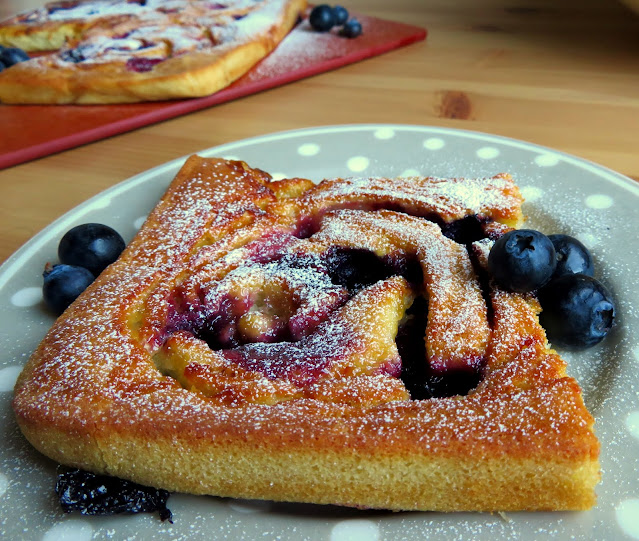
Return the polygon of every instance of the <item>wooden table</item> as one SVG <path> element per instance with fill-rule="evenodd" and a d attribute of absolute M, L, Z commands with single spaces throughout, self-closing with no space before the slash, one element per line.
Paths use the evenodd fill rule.
<path fill-rule="evenodd" d="M 430 30 L 427 41 L 302 81 L 0 171 L 0 261 L 4 261 L 15 250 L 54 219 L 91 196 L 135 174 L 179 156 L 238 139 L 275 131 L 330 124 L 359 123 L 404 123 L 453 127 L 494 133 L 553 147 L 605 165 L 639 181 L 639 16 L 614 0 L 529 0 L 525 2 L 513 0 L 430 0 L 348 0 L 343 3 L 352 11 L 423 26 Z M 40 0 L 3 0 L 0 4 L 0 18 L 40 4 Z"/>

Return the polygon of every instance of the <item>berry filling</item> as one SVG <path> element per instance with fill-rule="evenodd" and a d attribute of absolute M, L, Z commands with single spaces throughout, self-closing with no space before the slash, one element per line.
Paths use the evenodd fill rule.
<path fill-rule="evenodd" d="M 96 515 L 101 516 L 117 514 L 129 514 L 158 511 L 161 519 L 172 523 L 172 514 L 166 505 L 169 495 L 168 491 L 153 488 L 110 476 L 96 474 L 78 469 L 60 474 L 54 490 L 64 511 L 68 513 L 78 511 L 84 515 Z"/>
<path fill-rule="evenodd" d="M 244 252 L 248 259 L 243 266 L 230 272 L 209 290 L 202 289 L 196 301 L 183 292 L 174 295 L 171 314 L 163 335 L 165 339 L 179 331 L 187 331 L 204 342 L 221 358 L 248 371 L 261 373 L 270 379 L 283 379 L 302 386 L 312 384 L 328 374 L 345 359 L 342 351 L 357 348 L 353 334 L 340 325 L 335 313 L 361 293 L 396 276 L 401 276 L 418 295 L 398 328 L 395 345 L 398 352 L 381 361 L 369 373 L 401 377 L 413 399 L 420 399 L 465 394 L 477 385 L 481 378 L 482 359 L 473 359 L 447 370 L 430 366 L 427 361 L 425 335 L 428 316 L 428 303 L 420 293 L 424 280 L 423 271 L 416 257 L 395 251 L 383 258 L 366 249 L 332 246 L 317 256 L 297 251 L 296 237 L 281 235 L 247 245 Z"/>
<path fill-rule="evenodd" d="M 141 73 L 151 71 L 154 67 L 156 65 L 164 60 L 163 58 L 134 57 L 127 60 L 126 67 L 128 70 Z"/>

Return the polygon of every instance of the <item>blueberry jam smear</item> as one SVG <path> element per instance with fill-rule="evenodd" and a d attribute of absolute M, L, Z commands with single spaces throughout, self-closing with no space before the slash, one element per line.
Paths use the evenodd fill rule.
<path fill-rule="evenodd" d="M 482 226 L 487 222 L 474 215 L 470 215 L 461 219 L 448 223 L 441 224 L 440 226 L 444 235 L 458 243 L 467 245 L 479 240 L 483 239 L 487 236 Z"/>
<path fill-rule="evenodd" d="M 352 292 L 360 290 L 392 275 L 384 262 L 371 251 L 363 249 L 344 248 L 335 246 L 329 249 L 326 254 L 325 258 L 331 281 L 335 284 L 345 287 Z"/>
<path fill-rule="evenodd" d="M 66 62 L 76 63 L 80 63 L 86 60 L 86 58 L 80 48 L 75 48 L 73 49 L 69 49 L 64 51 L 60 53 L 61 59 Z"/>
<path fill-rule="evenodd" d="M 144 512 L 159 512 L 160 520 L 172 522 L 172 514 L 166 505 L 169 495 L 168 491 L 145 486 L 122 479 L 104 475 L 99 475 L 79 469 L 74 469 L 60 474 L 54 488 L 65 513 L 77 511 L 84 515 L 104 516 L 118 514 L 132 514 Z"/>
<path fill-rule="evenodd" d="M 334 284 L 343 286 L 352 294 L 377 282 L 397 275 L 401 275 L 416 287 L 420 287 L 423 282 L 423 275 L 421 267 L 416 258 L 398 254 L 391 254 L 381 257 L 366 249 L 340 247 L 334 246 L 329 249 L 323 257 L 331 280 Z"/>
<path fill-rule="evenodd" d="M 156 65 L 164 60 L 163 58 L 134 57 L 127 60 L 126 64 L 126 68 L 131 71 L 137 72 L 139 73 L 151 71 L 154 67 Z"/>
<path fill-rule="evenodd" d="M 404 322 L 400 325 L 396 339 L 397 346 L 402 362 L 401 378 L 413 400 L 450 397 L 457 395 L 465 395 L 479 384 L 482 378 L 481 370 L 465 370 L 449 371 L 444 374 L 437 374 L 431 369 L 426 360 L 426 344 L 424 338 L 426 330 L 428 311 L 428 304 L 426 298 L 419 296 L 407 311 Z"/>

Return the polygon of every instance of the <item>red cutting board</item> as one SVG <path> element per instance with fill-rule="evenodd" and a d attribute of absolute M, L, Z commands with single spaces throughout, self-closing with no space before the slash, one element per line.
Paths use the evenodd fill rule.
<path fill-rule="evenodd" d="M 352 40 L 332 33 L 319 33 L 312 30 L 306 20 L 297 26 L 272 53 L 232 85 L 208 97 L 183 100 L 116 105 L 0 105 L 0 169 L 21 163 L 177 116 L 218 104 L 324 72 L 425 39 L 427 31 L 418 27 L 357 14 L 363 28 L 363 34 Z"/>

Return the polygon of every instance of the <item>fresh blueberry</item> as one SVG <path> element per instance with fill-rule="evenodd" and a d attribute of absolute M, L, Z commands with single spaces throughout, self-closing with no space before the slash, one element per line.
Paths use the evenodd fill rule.
<path fill-rule="evenodd" d="M 21 49 L 14 47 L 4 47 L 0 52 L 0 61 L 5 67 L 9 67 L 24 61 L 29 60 L 29 57 L 27 53 Z"/>
<path fill-rule="evenodd" d="M 342 6 L 338 5 L 332 8 L 335 26 L 340 26 L 346 23 L 348 19 L 349 13 L 347 9 Z"/>
<path fill-rule="evenodd" d="M 353 18 L 346 22 L 340 31 L 340 35 L 344 36 L 348 38 L 353 38 L 357 37 L 361 35 L 363 30 L 360 22 L 357 19 Z"/>
<path fill-rule="evenodd" d="M 543 310 L 540 316 L 540 321 L 553 345 L 574 349 L 583 349 L 597 344 L 606 336 L 613 326 L 616 312 L 614 302 L 610 293 L 601 283 L 592 277 L 581 274 L 568 274 L 553 280 L 539 292 L 539 299 Z"/>
<path fill-rule="evenodd" d="M 548 237 L 535 230 L 520 229 L 508 232 L 495 242 L 488 258 L 488 270 L 498 285 L 506 290 L 521 293 L 534 291 L 545 285 L 553 275 L 556 265 L 556 256 L 554 246 Z"/>
<path fill-rule="evenodd" d="M 1 62 L 0 63 L 0 72 L 1 72 L 5 69 L 5 65 Z"/>
<path fill-rule="evenodd" d="M 55 487 L 55 492 L 58 497 L 63 510 L 67 512 L 77 511 L 85 515 L 112 515 L 122 513 L 130 514 L 134 513 L 159 511 L 160 519 L 172 521 L 172 512 L 165 506 L 170 495 L 168 491 L 145 486 L 125 480 L 105 475 L 99 475 L 82 470 L 75 469 L 59 474 Z"/>
<path fill-rule="evenodd" d="M 557 278 L 566 274 L 575 274 L 579 273 L 594 277 L 594 266 L 592 256 L 586 247 L 577 239 L 568 235 L 561 234 L 549 235 L 549 237 L 555 249 L 557 261 L 556 269 L 553 278 Z"/>
<path fill-rule="evenodd" d="M 390 271 L 383 262 L 374 252 L 363 249 L 333 247 L 325 254 L 327 269 L 332 282 L 337 285 L 345 287 L 351 291 L 357 291 L 389 277 L 391 275 Z"/>
<path fill-rule="evenodd" d="M 82 62 L 86 59 L 81 49 L 82 48 L 75 48 L 69 49 L 60 52 L 60 57 L 64 62 L 78 63 Z"/>
<path fill-rule="evenodd" d="M 121 236 L 112 228 L 102 224 L 89 223 L 75 226 L 65 234 L 60 241 L 58 248 L 58 256 L 61 263 L 80 266 L 87 269 L 97 276 L 110 264 L 116 260 L 125 247 L 125 243 Z"/>
<path fill-rule="evenodd" d="M 329 5 L 325 4 L 314 6 L 309 16 L 309 22 L 312 28 L 320 32 L 326 32 L 335 26 L 335 20 L 333 10 Z"/>
<path fill-rule="evenodd" d="M 52 266 L 48 264 L 45 268 L 43 275 L 44 280 L 43 287 L 43 297 L 47 306 L 57 315 L 59 315 L 93 282 L 94 278 L 93 274 L 85 268 L 76 266 L 61 264 Z"/>

